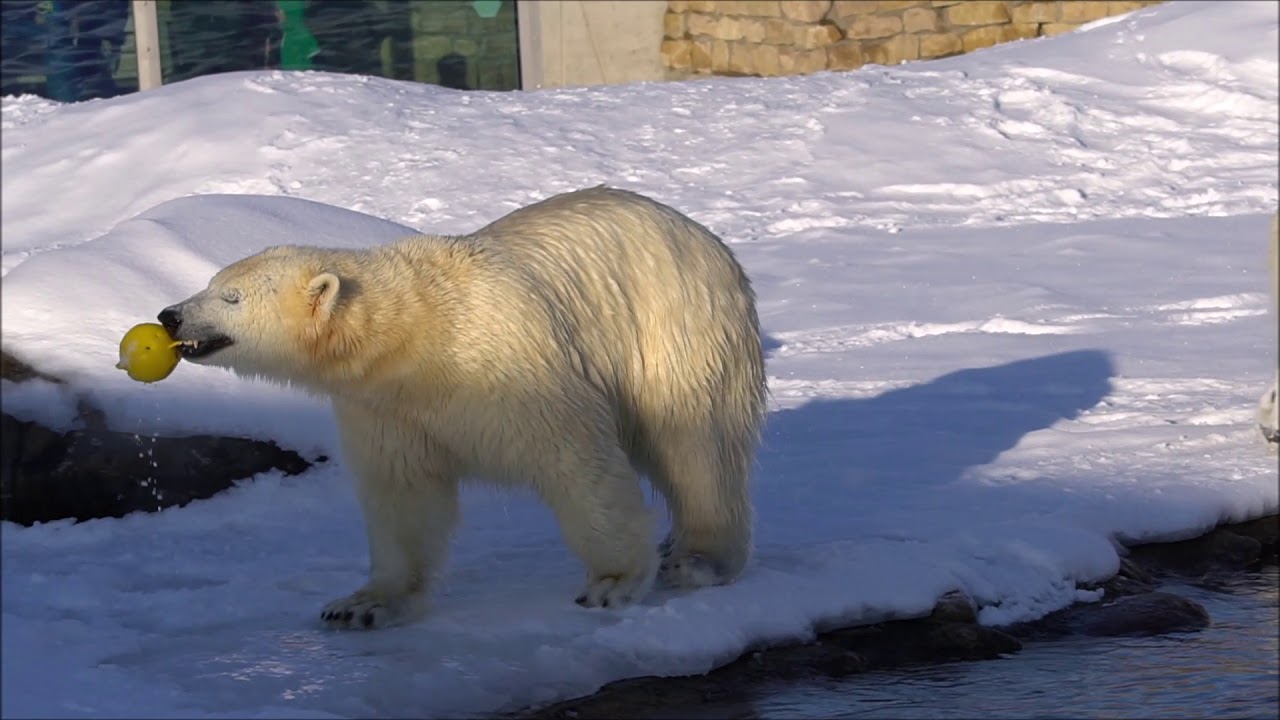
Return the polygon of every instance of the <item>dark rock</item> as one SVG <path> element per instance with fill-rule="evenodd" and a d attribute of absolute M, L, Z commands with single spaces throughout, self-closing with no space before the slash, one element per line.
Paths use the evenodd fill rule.
<path fill-rule="evenodd" d="M 928 618 L 887 622 L 874 625 L 835 630 L 824 636 L 824 643 L 839 646 L 859 657 L 866 667 L 890 667 L 927 662 L 964 661 L 991 659 L 1021 650 L 1021 642 L 1004 631 L 978 624 L 975 603 L 964 592 L 952 591 L 940 598 Z"/>
<path fill-rule="evenodd" d="M 824 647 L 831 647 L 831 652 L 824 653 L 812 666 L 812 667 L 826 677 L 840 678 L 864 672 L 869 669 L 869 661 L 861 654 L 836 646 L 824 645 Z"/>
<path fill-rule="evenodd" d="M 1117 576 L 1127 578 L 1139 583 L 1154 586 L 1156 581 L 1155 577 L 1129 558 L 1121 558 Z"/>
<path fill-rule="evenodd" d="M 1021 642 L 1000 630 L 977 625 L 974 620 L 957 621 L 948 618 L 972 617 L 971 600 L 958 592 L 942 599 L 931 617 L 828 631 L 813 643 L 756 649 L 705 675 L 669 678 L 645 677 L 610 683 L 593 695 L 563 702 L 531 712 L 527 711 L 510 716 L 546 720 L 568 718 L 669 718 L 705 716 L 704 705 L 715 701 L 719 717 L 750 717 L 724 713 L 727 702 L 740 701 L 745 713 L 750 713 L 749 698 L 780 683 L 824 677 L 841 678 L 875 669 L 930 662 L 991 659 L 1021 650 Z"/>
<path fill-rule="evenodd" d="M 0 379 L 9 380 L 15 382 L 22 382 L 33 379 L 41 379 L 55 383 L 64 383 L 60 379 L 37 370 L 27 363 L 12 355 L 8 351 L 0 350 Z"/>
<path fill-rule="evenodd" d="M 715 703 L 715 717 L 752 717 L 751 699 L 779 683 L 822 676 L 840 677 L 873 669 L 932 662 L 992 659 L 1021 650 L 1021 640 L 1058 638 L 1066 635 L 1137 636 L 1201 630 L 1212 622 L 1202 606 L 1181 596 L 1155 591 L 1164 561 L 1180 567 L 1233 566 L 1254 562 L 1258 550 L 1275 555 L 1277 515 L 1227 527 L 1196 540 L 1131 548 L 1131 556 L 1122 559 L 1115 577 L 1083 588 L 1105 590 L 1102 603 L 1078 603 L 1037 620 L 996 629 L 977 625 L 972 601 L 959 591 L 942 597 L 928 617 L 835 630 L 808 644 L 757 649 L 703 676 L 674 678 L 644 677 L 610 684 L 591 696 L 570 700 L 536 711 L 526 711 L 510 716 L 554 719 L 708 717 L 706 704 Z"/>
<path fill-rule="evenodd" d="M 820 640 L 809 644 L 774 647 L 748 653 L 714 673 L 718 674 L 725 670 L 745 681 L 755 682 L 788 680 L 817 677 L 844 677 L 866 671 L 870 665 L 866 658 L 839 645 Z"/>
<path fill-rule="evenodd" d="M 91 427 L 60 434 L 35 423 L 0 414 L 0 431 L 4 453 L 0 465 L 0 519 L 27 525 L 66 518 L 81 520 L 104 517 L 120 517 L 135 511 L 153 511 L 210 497 L 243 479 L 274 469 L 290 474 L 301 473 L 311 465 L 302 457 L 271 442 L 216 436 L 148 437 Z"/>
<path fill-rule="evenodd" d="M 1212 571 L 1229 571 L 1243 569 L 1260 564 L 1264 555 L 1264 543 L 1257 538 L 1239 534 L 1231 529 L 1220 527 L 1196 538 L 1178 542 L 1149 544 L 1133 548 L 1130 555 L 1133 560 L 1157 571 L 1191 577 L 1201 577 Z"/>
<path fill-rule="evenodd" d="M 977 620 L 976 604 L 968 595 L 961 591 L 956 590 L 944 594 L 937 602 L 930 616 L 931 620 L 938 622 L 952 622 L 976 624 Z"/>
<path fill-rule="evenodd" d="M 154 511 L 210 497 L 242 480 L 273 469 L 296 475 L 312 465 L 293 451 L 282 449 L 273 442 L 219 436 L 155 437 L 108 431 L 105 415 L 82 396 L 76 398 L 78 413 L 73 430 L 61 434 L 39 424 L 0 413 L 0 519 L 25 525 L 68 518 L 79 520 L 106 517 L 121 517 L 134 511 Z M 0 350 L 0 377 L 17 383 L 38 379 L 64 384 L 61 379 L 40 371 L 6 351 Z"/>
<path fill-rule="evenodd" d="M 1199 631 L 1212 624 L 1209 615 L 1203 606 L 1191 600 L 1175 594 L 1162 592 L 1152 592 L 1120 598 L 1112 603 L 1078 606 L 1072 614 L 1071 625 L 1076 633 L 1091 636 L 1146 636 L 1177 632 Z"/>
<path fill-rule="evenodd" d="M 1157 581 L 1153 576 L 1132 560 L 1128 558 L 1121 558 L 1118 572 L 1112 577 L 1101 583 L 1087 583 L 1081 585 L 1082 589 L 1092 590 L 1103 589 L 1105 598 L 1112 599 L 1132 595 L 1148 593 L 1156 589 Z"/>
<path fill-rule="evenodd" d="M 705 704 L 716 703 L 717 717 L 751 717 L 750 698 L 780 683 L 819 677 L 842 678 L 872 669 L 930 662 L 991 659 L 1021 650 L 1021 642 L 1003 632 L 971 623 L 942 621 L 925 618 L 837 630 L 823 635 L 817 642 L 755 650 L 705 675 L 673 678 L 643 677 L 611 683 L 591 696 L 565 701 L 545 708 L 513 714 L 509 717 L 536 718 L 540 720 L 615 718 L 672 718 L 705 717 Z M 735 701 L 740 703 L 744 713 L 736 716 L 725 707 Z"/>
<path fill-rule="evenodd" d="M 1099 586 L 1104 592 L 1104 597 L 1111 599 L 1148 593 L 1154 590 L 1156 586 L 1154 582 L 1147 582 L 1126 576 L 1117 574 Z"/>
<path fill-rule="evenodd" d="M 1055 612 L 1035 621 L 1013 625 L 1005 628 L 1011 635 L 1027 640 L 1049 640 L 1071 635 L 1104 636 L 1146 636 L 1177 632 L 1197 631 L 1209 626 L 1211 622 L 1207 611 L 1198 603 L 1178 595 L 1159 591 L 1128 595 L 1095 603 L 1079 603 Z"/>
<path fill-rule="evenodd" d="M 1275 514 L 1244 522 L 1222 526 L 1224 529 L 1236 534 L 1256 540 L 1262 545 L 1262 556 L 1274 561 L 1280 548 L 1280 515 Z"/>
<path fill-rule="evenodd" d="M 665 678 L 650 676 L 629 679 L 610 683 L 592 695 L 562 702 L 541 709 L 516 713 L 508 716 L 544 720 L 573 720 L 706 717 L 706 705 L 714 704 L 717 718 L 755 717 L 750 700 L 757 693 L 779 683 L 812 679 L 816 677 L 842 678 L 866 671 L 870 666 L 865 658 L 836 644 L 820 641 L 812 643 L 759 649 L 745 653 L 737 659 L 704 675 Z M 732 710 L 735 705 L 741 708 L 740 714 Z"/>
<path fill-rule="evenodd" d="M 926 619 L 888 622 L 877 625 L 832 631 L 825 639 L 861 656 L 874 668 L 893 667 L 927 662 L 966 661 L 992 659 L 1021 650 L 1022 645 L 1020 641 L 1004 631 L 971 623 L 955 622 L 940 622 Z"/>
<path fill-rule="evenodd" d="M 757 717 L 748 694 L 744 695 L 741 687 L 730 688 L 701 678 L 669 678 L 647 677 L 610 684 L 596 694 L 547 707 L 532 713 L 519 713 L 508 717 L 535 718 L 542 720 L 654 720 L 710 717 L 732 720 Z M 715 709 L 708 715 L 708 706 Z"/>
<path fill-rule="evenodd" d="M 718 717 L 750 717 L 750 698 L 783 682 L 820 677 L 841 677 L 874 669 L 935 662 L 994 659 L 1021 650 L 1022 640 L 1058 638 L 1069 635 L 1112 636 L 1140 636 L 1201 630 L 1212 623 L 1203 606 L 1179 595 L 1156 591 L 1158 576 L 1169 568 L 1239 567 L 1255 562 L 1259 551 L 1274 553 L 1277 530 L 1276 515 L 1223 528 L 1195 540 L 1132 548 L 1112 578 L 1083 588 L 1104 590 L 1103 602 L 1075 604 L 1040 619 L 996 629 L 977 625 L 973 601 L 959 591 L 941 597 L 929 617 L 834 630 L 809 644 L 758 649 L 703 676 L 675 678 L 639 678 L 611 684 L 592 695 L 512 717 L 557 718 L 649 718 L 705 716 L 705 704 L 714 702 Z M 740 702 L 744 714 L 736 716 L 731 708 Z"/>

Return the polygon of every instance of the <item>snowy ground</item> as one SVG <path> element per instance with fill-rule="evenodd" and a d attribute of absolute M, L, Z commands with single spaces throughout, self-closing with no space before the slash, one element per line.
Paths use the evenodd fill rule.
<path fill-rule="evenodd" d="M 333 462 L 295 478 L 268 475 L 211 500 L 160 513 L 71 525 L 3 526 L 2 710 L 3 716 L 260 717 L 452 716 L 510 709 L 586 693 L 623 676 L 703 672 L 756 642 L 807 637 L 823 625 L 919 615 L 953 587 L 977 597 L 989 624 L 1033 618 L 1081 598 L 1074 584 L 1110 575 L 1119 563 L 1113 541 L 1181 537 L 1278 509 L 1277 467 L 1252 424 L 1253 407 L 1277 361 L 1264 264 L 1267 221 L 1277 204 L 1277 4 L 1174 2 L 1056 38 L 1018 43 L 941 61 L 786 79 L 731 79 L 523 93 L 459 93 L 431 86 L 347 76 L 264 72 L 206 77 L 134 96 L 62 106 L 29 96 L 2 100 L 3 344 L 96 396 L 118 428 L 148 432 L 222 432 L 277 439 L 307 455 L 333 451 L 334 424 L 319 401 L 186 363 L 156 386 L 138 386 L 112 367 L 121 333 L 202 286 L 217 267 L 274 242 L 369 245 L 415 229 L 459 233 L 555 192 L 606 182 L 646 193 L 684 210 L 730 240 L 758 287 L 774 405 L 754 482 L 759 521 L 757 558 L 737 585 L 682 594 L 661 593 L 626 611 L 586 611 L 571 603 L 582 572 L 561 544 L 549 513 L 529 497 L 474 489 L 432 617 L 413 627 L 368 634 L 327 632 L 318 626 L 319 606 L 361 584 L 367 561 L 363 529 L 343 466 Z M 67 397 L 54 387 L 4 385 L 5 411 L 63 426 L 72 417 Z"/>

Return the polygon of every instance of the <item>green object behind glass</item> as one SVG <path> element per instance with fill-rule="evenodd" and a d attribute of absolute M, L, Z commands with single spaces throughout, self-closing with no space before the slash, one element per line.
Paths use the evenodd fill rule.
<path fill-rule="evenodd" d="M 277 15 L 283 35 L 280 50 L 280 68 L 290 70 L 312 69 L 312 59 L 320 50 L 318 43 L 305 24 L 304 12 L 309 0 L 276 0 Z"/>

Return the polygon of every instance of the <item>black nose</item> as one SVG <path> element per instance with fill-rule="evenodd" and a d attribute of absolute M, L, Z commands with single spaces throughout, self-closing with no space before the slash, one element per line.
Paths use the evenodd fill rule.
<path fill-rule="evenodd" d="M 160 323 L 168 332 L 171 336 L 176 334 L 182 323 L 182 317 L 181 310 L 176 306 L 171 306 L 161 311 L 158 315 L 158 319 Z"/>

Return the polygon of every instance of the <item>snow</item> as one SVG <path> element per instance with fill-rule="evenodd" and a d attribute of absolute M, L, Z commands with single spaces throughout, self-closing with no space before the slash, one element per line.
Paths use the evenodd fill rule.
<path fill-rule="evenodd" d="M 803 639 L 828 626 L 926 614 L 941 594 L 960 588 L 976 599 L 986 624 L 1029 619 L 1095 595 L 1075 588 L 1115 572 L 1120 542 L 1174 539 L 1278 510 L 1277 469 L 1251 418 L 1277 360 L 1265 264 L 1267 224 L 1277 205 L 1278 7 L 1275 3 L 1165 3 L 1060 37 L 1015 43 L 945 60 L 779 79 L 721 79 L 517 93 L 468 93 L 366 77 L 268 72 L 214 75 L 110 100 L 63 105 L 28 96 L 2 99 L 3 345 L 95 398 L 115 428 L 140 434 L 215 432 L 274 439 L 308 456 L 335 454 L 335 426 L 323 400 L 184 363 L 162 384 L 139 386 L 113 367 L 123 331 L 202 287 L 218 267 L 273 243 L 367 246 L 416 230 L 458 234 L 553 193 L 605 182 L 645 193 L 685 211 L 731 241 L 758 290 L 774 402 L 753 483 L 758 519 L 757 557 L 737 584 L 691 592 L 660 592 L 628 610 L 585 610 L 571 603 L 582 575 L 545 508 L 528 496 L 471 487 L 449 567 L 429 618 L 409 628 L 344 634 L 319 627 L 319 607 L 362 584 L 367 560 L 362 521 L 340 460 L 291 478 L 268 473 L 212 499 L 150 515 L 3 528 L 2 714 L 11 717 L 362 717 L 478 715 L 564 699 L 629 676 L 701 673 L 757 644 Z M 4 383 L 5 412 L 67 428 L 75 415 L 70 392 L 44 383 Z"/>

